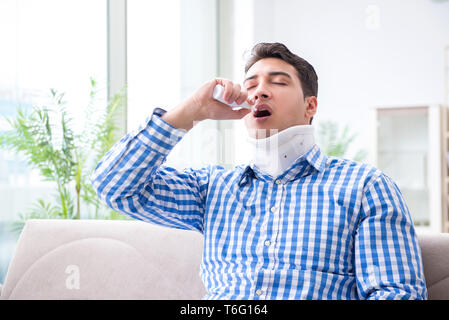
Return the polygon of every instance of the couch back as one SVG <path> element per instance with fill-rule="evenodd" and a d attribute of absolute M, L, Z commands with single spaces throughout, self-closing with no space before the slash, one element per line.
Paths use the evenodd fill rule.
<path fill-rule="evenodd" d="M 428 291 L 428 300 L 449 300 L 449 233 L 442 233 L 440 234 L 422 234 L 418 236 L 421 250 L 426 284 Z"/>
<path fill-rule="evenodd" d="M 197 232 L 166 228 L 139 221 L 81 220 L 28 220 L 21 234 L 0 295 L 1 299 L 186 299 L 190 300 L 201 299 L 205 292 L 199 273 L 203 240 L 202 235 Z M 419 235 L 429 299 L 449 299 L 449 234 Z"/>

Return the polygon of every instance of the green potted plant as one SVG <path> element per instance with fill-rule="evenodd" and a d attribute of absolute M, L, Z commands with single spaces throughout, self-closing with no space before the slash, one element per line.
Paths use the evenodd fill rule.
<path fill-rule="evenodd" d="M 55 108 L 41 107 L 34 107 L 28 113 L 18 108 L 16 117 L 12 119 L 6 119 L 12 128 L 0 135 L 0 147 L 15 151 L 25 156 L 28 165 L 38 170 L 43 180 L 55 183 L 56 198 L 54 202 L 46 202 L 39 198 L 28 211 L 19 213 L 20 219 L 12 224 L 12 231 L 21 231 L 27 219 L 35 218 L 68 219 L 81 219 L 81 204 L 90 211 L 83 215 L 89 218 L 116 219 L 126 219 L 125 217 L 111 210 L 101 203 L 90 183 L 90 175 L 98 162 L 117 140 L 114 116 L 124 105 L 126 97 L 125 89 L 114 95 L 110 100 L 106 108 L 98 108 L 95 104 L 96 96 L 99 91 L 95 80 L 90 79 L 90 99 L 84 119 L 83 129 L 77 133 L 72 126 L 72 120 L 65 108 L 64 94 L 52 89 L 50 91 Z"/>
<path fill-rule="evenodd" d="M 351 144 L 358 135 L 354 133 L 351 133 L 348 124 L 344 127 L 342 133 L 337 122 L 331 121 L 326 121 L 319 124 L 318 128 L 317 137 L 317 143 L 325 154 L 329 156 L 333 156 L 343 158 L 352 158 L 352 160 L 361 162 L 365 159 L 367 155 L 367 151 L 363 149 L 362 150 L 358 150 L 354 156 L 350 156 L 348 152 Z"/>

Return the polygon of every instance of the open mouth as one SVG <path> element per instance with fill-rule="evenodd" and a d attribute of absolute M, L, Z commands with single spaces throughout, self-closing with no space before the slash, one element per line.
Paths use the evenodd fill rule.
<path fill-rule="evenodd" d="M 253 113 L 253 116 L 256 118 L 263 118 L 268 117 L 271 115 L 271 111 L 268 106 L 264 105 L 259 105 L 255 107 L 257 108 L 256 109 Z"/>
<path fill-rule="evenodd" d="M 272 114 L 267 110 L 263 110 L 259 111 L 256 111 L 254 114 L 254 115 L 256 118 L 269 116 Z"/>

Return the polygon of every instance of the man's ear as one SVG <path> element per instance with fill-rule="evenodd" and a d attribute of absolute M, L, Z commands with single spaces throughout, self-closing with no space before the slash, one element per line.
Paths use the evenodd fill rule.
<path fill-rule="evenodd" d="M 305 117 L 309 119 L 313 117 L 316 113 L 317 109 L 317 98 L 314 96 L 310 96 L 306 98 L 306 104 Z"/>

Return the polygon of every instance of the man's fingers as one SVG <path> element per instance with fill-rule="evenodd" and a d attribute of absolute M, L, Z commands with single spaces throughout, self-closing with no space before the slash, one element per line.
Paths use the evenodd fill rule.
<path fill-rule="evenodd" d="M 240 104 L 246 100 L 246 92 L 242 90 L 240 84 L 235 84 L 231 81 L 226 79 L 219 78 L 215 78 L 215 83 L 218 84 L 222 85 L 224 87 L 223 100 L 230 104 L 238 101 L 239 105 Z"/>
<path fill-rule="evenodd" d="M 227 103 L 231 103 L 229 101 L 232 96 L 233 88 L 234 87 L 232 81 L 225 79 L 219 78 L 215 78 L 215 83 L 218 84 L 222 85 L 224 87 L 223 98 Z"/>
<path fill-rule="evenodd" d="M 238 84 L 233 84 L 233 91 L 231 97 L 231 103 L 236 101 L 240 95 L 241 91 L 241 86 Z"/>
<path fill-rule="evenodd" d="M 251 105 L 254 105 L 255 103 L 255 101 L 253 97 L 251 96 L 252 97 L 247 96 L 246 102 Z"/>
<path fill-rule="evenodd" d="M 246 91 L 241 91 L 238 97 L 235 101 L 236 101 L 236 103 L 240 105 L 241 104 L 247 100 L 248 95 Z"/>

